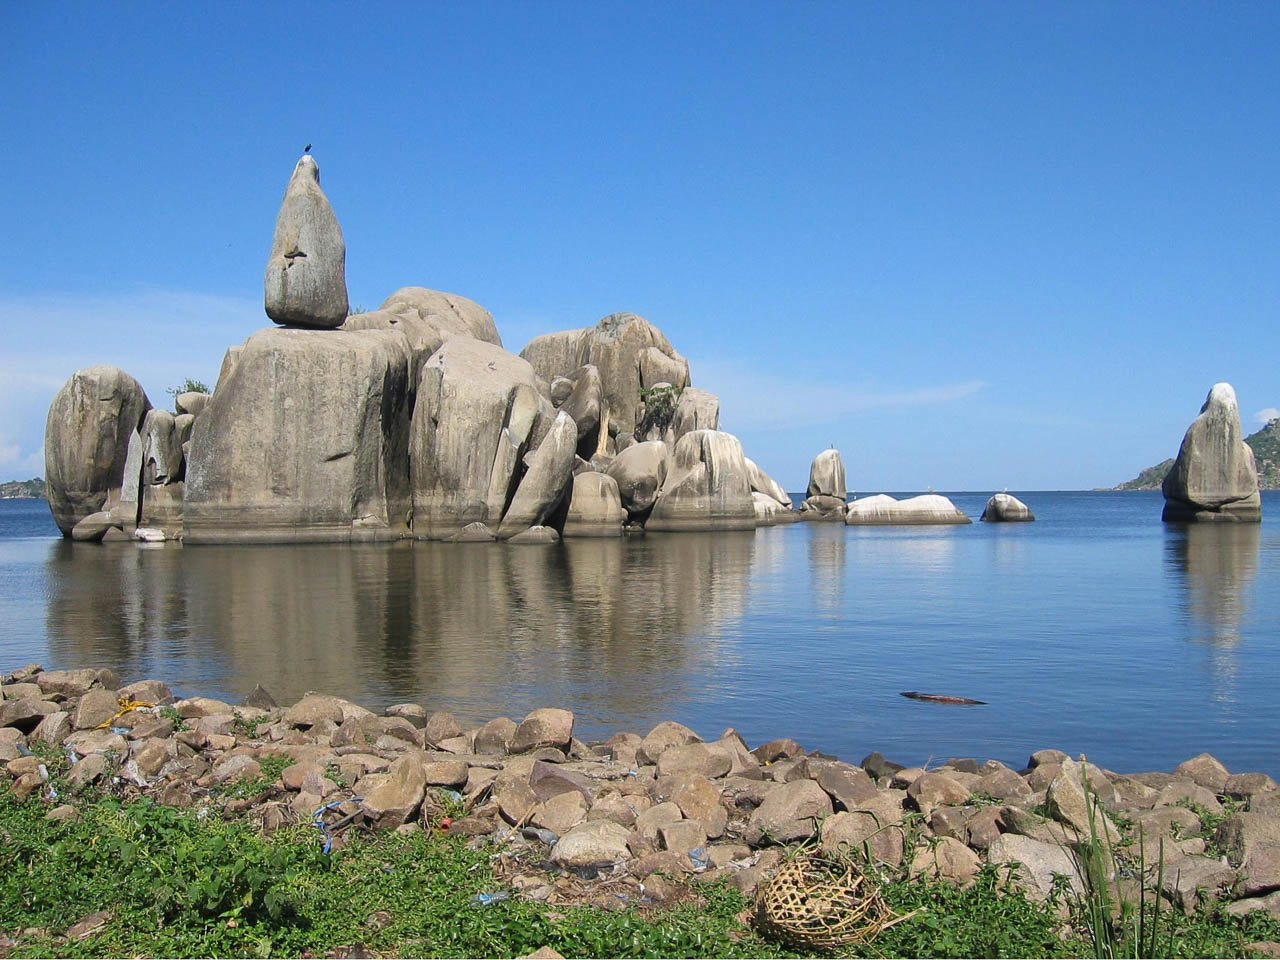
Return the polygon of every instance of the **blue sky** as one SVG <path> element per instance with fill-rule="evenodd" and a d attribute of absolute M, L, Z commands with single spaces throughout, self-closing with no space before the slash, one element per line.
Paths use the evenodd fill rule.
<path fill-rule="evenodd" d="M 616 310 L 638 311 L 660 327 L 692 363 L 694 383 L 721 394 L 723 427 L 790 490 L 803 484 L 811 457 L 834 442 L 856 490 L 1081 488 L 1115 483 L 1172 454 L 1212 383 L 1233 382 L 1249 432 L 1259 411 L 1280 406 L 1280 191 L 1280 7 L 1273 4 L 548 3 L 344 4 L 0 4 L 0 128 L 7 132 L 0 156 L 0 479 L 40 474 L 44 414 L 54 391 L 80 365 L 115 362 L 139 378 L 156 404 L 185 376 L 214 380 L 224 349 L 263 325 L 262 275 L 281 192 L 302 146 L 311 142 L 347 242 L 350 301 L 371 308 L 397 287 L 413 283 L 468 295 L 490 308 L 511 351 L 541 332 L 588 325 Z"/>

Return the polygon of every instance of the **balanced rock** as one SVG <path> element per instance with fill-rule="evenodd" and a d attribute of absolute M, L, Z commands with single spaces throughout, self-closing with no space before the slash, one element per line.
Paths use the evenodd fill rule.
<path fill-rule="evenodd" d="M 125 372 L 114 366 L 95 366 L 78 370 L 56 394 L 49 409 L 45 437 L 46 490 L 50 511 L 64 536 L 68 536 L 79 521 L 104 509 L 111 510 L 120 499 L 130 445 L 151 405 L 140 384 Z"/>
<path fill-rule="evenodd" d="M 722 431 L 696 430 L 686 434 L 676 443 L 671 470 L 661 490 L 646 524 L 646 530 L 720 530 L 753 529 L 755 525 L 755 509 L 741 446 L 737 438 Z"/>
<path fill-rule="evenodd" d="M 881 494 L 854 501 L 848 504 L 844 522 L 849 525 L 921 525 L 966 524 L 972 521 L 946 497 L 936 494 L 921 495 L 900 501 L 887 495 Z"/>
<path fill-rule="evenodd" d="M 985 505 L 981 520 L 988 522 L 1027 522 L 1035 520 L 1034 514 L 1024 503 L 1017 498 L 1006 493 L 999 493 L 992 496 Z"/>
<path fill-rule="evenodd" d="M 1212 387 L 1198 416 L 1186 432 L 1177 457 L 1162 485 L 1166 502 L 1162 517 L 1166 521 L 1219 521 L 1260 522 L 1261 506 L 1255 460 L 1252 450 L 1243 440 L 1235 389 L 1228 383 L 1218 383 Z"/>
<path fill-rule="evenodd" d="M 623 523 L 628 515 L 622 505 L 617 481 L 609 475 L 592 471 L 584 471 L 573 476 L 568 510 L 563 531 L 564 537 L 612 537 L 621 536 Z"/>
<path fill-rule="evenodd" d="M 297 163 L 286 189 L 276 222 L 272 248 L 264 278 L 265 313 L 274 321 L 281 324 L 335 329 L 342 324 L 348 314 L 348 298 L 345 277 L 345 243 L 336 217 L 320 185 L 319 169 L 313 157 L 304 154 Z"/>
<path fill-rule="evenodd" d="M 193 416 L 197 416 L 202 412 L 210 397 L 210 393 L 198 391 L 188 391 L 178 394 L 175 398 L 175 405 L 178 415 L 186 414 Z"/>
<path fill-rule="evenodd" d="M 410 450 L 415 535 L 421 539 L 445 539 L 476 522 L 497 528 L 520 480 L 520 463 L 527 452 L 538 448 L 556 416 L 549 400 L 539 392 L 531 364 L 495 345 L 465 336 L 452 336 L 424 364 L 412 419 Z"/>
<path fill-rule="evenodd" d="M 835 497 L 843 501 L 847 498 L 846 478 L 844 465 L 839 451 L 833 448 L 821 452 L 812 462 L 806 497 L 813 497 L 821 495 Z"/>
<path fill-rule="evenodd" d="M 186 540 L 194 543 L 389 540 L 406 534 L 409 509 L 408 445 L 411 406 L 410 351 L 403 334 L 391 332 L 356 332 L 269 328 L 251 335 L 194 426 L 183 509 Z"/>
<path fill-rule="evenodd" d="M 672 464 L 670 447 L 664 441 L 654 440 L 635 444 L 620 452 L 607 469 L 607 475 L 616 481 L 622 506 L 633 517 L 645 515 L 654 504 L 659 490 L 666 480 Z"/>

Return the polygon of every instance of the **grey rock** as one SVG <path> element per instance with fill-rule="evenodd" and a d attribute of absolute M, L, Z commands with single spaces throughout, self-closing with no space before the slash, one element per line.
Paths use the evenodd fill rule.
<path fill-rule="evenodd" d="M 672 467 L 671 449 L 665 442 L 656 440 L 634 444 L 619 453 L 608 468 L 607 473 L 616 482 L 622 506 L 632 516 L 644 515 L 653 505 Z"/>
<path fill-rule="evenodd" d="M 563 530 L 564 537 L 621 537 L 623 523 L 628 515 L 622 504 L 617 481 L 607 474 L 591 471 L 584 471 L 573 475 L 568 509 Z"/>
<path fill-rule="evenodd" d="M 757 526 L 769 526 L 789 522 L 800 518 L 789 507 L 785 506 L 772 497 L 753 490 L 751 494 Z"/>
<path fill-rule="evenodd" d="M 852 501 L 846 509 L 845 522 L 849 525 L 922 525 L 967 524 L 972 521 L 945 496 L 935 494 L 921 495 L 899 501 L 892 497 L 882 494 Z"/>
<path fill-rule="evenodd" d="M 845 469 L 841 456 L 835 448 L 821 451 L 812 462 L 806 497 L 812 497 L 820 495 L 834 497 L 842 501 L 847 499 L 847 490 Z"/>
<path fill-rule="evenodd" d="M 176 482 L 182 478 L 183 468 L 183 456 L 180 442 L 177 437 L 175 416 L 167 410 L 154 407 L 145 414 L 140 430 L 143 450 L 141 482 L 145 485 L 156 485 Z"/>
<path fill-rule="evenodd" d="M 475 749 L 478 754 L 502 754 L 506 753 L 518 727 L 514 721 L 505 717 L 500 717 L 487 722 L 477 730 L 474 740 Z"/>
<path fill-rule="evenodd" d="M 623 861 L 631 855 L 626 842 L 630 834 L 627 828 L 607 820 L 600 819 L 580 823 L 558 839 L 551 852 L 550 860 L 561 867 L 585 867 L 611 865 Z"/>
<path fill-rule="evenodd" d="M 1162 892 L 1190 915 L 1206 900 L 1216 900 L 1237 880 L 1235 871 L 1218 859 L 1192 855 L 1165 864 Z"/>
<path fill-rule="evenodd" d="M 70 535 L 73 540 L 80 542 L 93 542 L 100 541 L 108 530 L 115 526 L 113 515 L 110 511 L 101 511 L 90 514 L 79 521 L 71 528 Z"/>
<path fill-rule="evenodd" d="M 752 459 L 743 457 L 747 470 L 750 488 L 755 493 L 759 493 L 775 501 L 788 510 L 793 506 L 792 501 L 780 484 L 761 469 Z"/>
<path fill-rule="evenodd" d="M 379 309 L 414 314 L 422 323 L 439 331 L 445 340 L 449 334 L 461 334 L 500 347 L 502 343 L 493 318 L 489 311 L 474 301 L 460 295 L 413 286 L 398 289 L 386 299 Z"/>
<path fill-rule="evenodd" d="M 519 724 L 512 737 L 509 748 L 511 753 L 522 753 L 544 747 L 567 748 L 572 737 L 574 714 L 570 711 L 552 708 L 534 710 Z"/>
<path fill-rule="evenodd" d="M 1228 770 L 1218 760 L 1208 753 L 1202 753 L 1182 763 L 1173 771 L 1175 776 L 1185 777 L 1217 794 L 1223 791 L 1230 777 Z"/>
<path fill-rule="evenodd" d="M 383 781 L 366 795 L 359 807 L 377 827 L 395 827 L 409 821 L 417 811 L 425 795 L 426 777 L 423 764 L 413 757 L 407 756 L 394 761 L 389 768 Z"/>
<path fill-rule="evenodd" d="M 510 505 L 503 516 L 497 532 L 500 539 L 507 539 L 533 526 L 542 524 L 565 496 L 571 483 L 577 437 L 573 419 L 562 410 L 557 413 L 549 431 L 527 459 L 528 469 L 520 481 Z"/>
<path fill-rule="evenodd" d="M 788 843 L 806 838 L 815 833 L 820 822 L 834 812 L 830 797 L 814 781 L 803 779 L 783 784 L 771 790 L 760 805 L 751 815 L 744 833 L 746 841 L 756 846 L 765 842 Z"/>
<path fill-rule="evenodd" d="M 719 430 L 719 398 L 714 394 L 692 387 L 687 387 L 681 391 L 672 420 L 674 439 L 677 443 L 681 437 L 696 430 Z"/>
<path fill-rule="evenodd" d="M 515 491 L 522 459 L 529 450 L 537 448 L 553 422 L 555 411 L 537 389 L 532 366 L 494 345 L 468 337 L 453 336 L 424 364 L 413 414 L 410 450 L 413 497 L 414 534 L 420 538 L 443 539 L 452 536 L 468 524 L 478 522 L 497 528 Z"/>
<path fill-rule="evenodd" d="M 47 416 L 45 438 L 45 473 L 48 502 L 53 518 L 64 535 L 69 535 L 78 522 L 93 513 L 112 509 L 119 500 L 131 436 L 135 435 L 151 405 L 139 383 L 116 366 L 95 366 L 78 370 L 55 395 Z"/>
<path fill-rule="evenodd" d="M 542 525 L 534 525 L 507 539 L 508 543 L 516 545 L 526 544 L 531 545 L 541 545 L 559 543 L 560 535 L 554 528 Z"/>
<path fill-rule="evenodd" d="M 646 530 L 666 531 L 681 530 L 720 530 L 753 529 L 755 525 L 755 510 L 741 446 L 737 438 L 725 432 L 708 430 L 696 430 L 682 436 L 675 446 L 671 468 L 645 525 Z"/>
<path fill-rule="evenodd" d="M 1047 900 L 1052 890 L 1055 876 L 1067 877 L 1071 890 L 1077 895 L 1083 895 L 1084 885 L 1074 859 L 1062 846 L 1042 842 L 1020 835 L 1009 833 L 1001 836 L 988 847 L 987 859 L 990 864 L 1010 866 L 1012 879 L 1033 899 L 1041 902 Z"/>
<path fill-rule="evenodd" d="M 846 501 L 840 498 L 823 494 L 808 496 L 801 504 L 799 513 L 800 519 L 845 522 Z"/>
<path fill-rule="evenodd" d="M 467 524 L 456 533 L 446 538 L 446 542 L 459 543 L 470 543 L 491 542 L 497 539 L 496 534 L 485 524 L 481 522 L 473 522 Z"/>
<path fill-rule="evenodd" d="M 572 391 L 558 408 L 573 419 L 577 430 L 577 449 L 584 458 L 589 458 L 596 453 L 603 451 L 600 434 L 601 421 L 606 418 L 604 404 L 603 385 L 597 368 L 593 365 L 587 365 L 574 372 L 572 379 L 574 385 Z"/>
<path fill-rule="evenodd" d="M 178 394 L 175 398 L 175 406 L 179 415 L 185 415 L 198 416 L 204 409 L 210 397 L 209 393 L 198 391 L 189 391 Z"/>
<path fill-rule="evenodd" d="M 1230 384 L 1218 383 L 1211 388 L 1199 415 L 1187 430 L 1174 463 L 1163 482 L 1163 491 L 1166 501 L 1162 519 L 1166 521 L 1215 521 L 1259 522 L 1262 516 L 1255 460 L 1252 449 L 1243 441 L 1236 395 Z"/>
<path fill-rule="evenodd" d="M 71 714 L 71 723 L 76 730 L 92 729 L 115 716 L 119 708 L 116 691 L 110 691 L 99 687 L 90 690 L 81 696 Z"/>
<path fill-rule="evenodd" d="M 665 353 L 658 347 L 648 347 L 640 352 L 639 357 L 641 386 L 646 390 L 664 383 L 669 384 L 679 389 L 687 387 L 690 381 L 688 360 L 673 352 L 671 354 Z"/>
<path fill-rule="evenodd" d="M 334 329 L 342 324 L 348 313 L 348 300 L 345 276 L 345 244 L 340 226 L 320 183 L 319 169 L 313 157 L 305 155 L 298 160 L 287 186 L 277 218 L 271 251 L 264 276 L 264 302 L 267 315 L 276 323 Z"/>
<path fill-rule="evenodd" d="M 6 700 L 0 704 L 0 727 L 13 727 L 24 733 L 29 733 L 37 727 L 45 716 L 59 711 L 56 704 L 50 702 L 33 698 L 26 698 L 21 700 Z"/>
<path fill-rule="evenodd" d="M 1000 493 L 992 496 L 985 506 L 981 520 L 988 522 L 1029 522 L 1035 520 L 1034 514 L 1022 501 L 1015 497 L 1006 493 Z"/>
<path fill-rule="evenodd" d="M 183 507 L 185 538 L 188 543 L 386 540 L 407 535 L 410 503 L 407 451 L 412 400 L 409 347 L 398 333 L 265 329 L 248 338 L 230 375 L 220 385 L 194 426 Z"/>
<path fill-rule="evenodd" d="M 637 759 L 642 763 L 656 764 L 663 754 L 672 747 L 698 742 L 702 741 L 693 730 L 675 721 L 662 721 L 641 741 L 636 750 Z"/>

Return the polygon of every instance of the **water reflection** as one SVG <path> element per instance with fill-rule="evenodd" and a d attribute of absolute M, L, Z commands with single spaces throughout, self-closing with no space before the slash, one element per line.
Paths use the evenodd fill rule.
<path fill-rule="evenodd" d="M 111 663 L 127 676 L 159 675 L 201 692 L 238 697 L 260 682 L 284 702 L 311 690 L 335 691 L 375 706 L 410 699 L 476 719 L 552 704 L 572 704 L 584 718 L 632 719 L 637 725 L 669 715 L 672 702 L 692 698 L 716 671 L 724 635 L 745 616 L 756 536 L 746 532 L 607 540 L 573 540 L 548 548 L 489 544 L 455 545 L 410 542 L 361 546 L 199 547 L 140 550 L 133 545 L 50 544 L 46 625 L 51 651 L 62 664 Z"/>
<path fill-rule="evenodd" d="M 1181 525 L 1170 529 L 1166 555 L 1183 584 L 1183 598 L 1194 639 L 1208 643 L 1213 700 L 1222 703 L 1235 701 L 1239 669 L 1237 650 L 1240 641 L 1241 625 L 1249 606 L 1253 585 L 1257 575 L 1261 528 L 1256 524 L 1207 523 Z"/>
<path fill-rule="evenodd" d="M 809 524 L 809 538 L 808 549 L 810 574 L 812 578 L 812 592 L 819 608 L 824 611 L 838 611 L 843 605 L 846 554 L 848 537 L 844 523 L 819 522 Z"/>

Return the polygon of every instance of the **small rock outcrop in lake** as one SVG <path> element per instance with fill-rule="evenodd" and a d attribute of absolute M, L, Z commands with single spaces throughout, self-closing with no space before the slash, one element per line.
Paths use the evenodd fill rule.
<path fill-rule="evenodd" d="M 845 470 L 842 458 L 837 450 L 833 448 L 821 452 L 812 462 L 805 501 L 801 504 L 800 513 L 803 519 L 834 520 L 843 520 L 846 507 L 847 491 Z"/>
<path fill-rule="evenodd" d="M 734 435 L 719 431 L 697 430 L 686 434 L 676 443 L 670 470 L 654 504 L 645 528 L 659 531 L 752 529 L 755 525 L 756 513 L 741 445 Z"/>
<path fill-rule="evenodd" d="M 1027 522 L 1034 521 L 1035 517 L 1031 510 L 1019 499 L 1006 493 L 999 493 L 992 496 L 988 501 L 981 517 L 981 521 L 992 522 Z"/>
<path fill-rule="evenodd" d="M 890 496 L 882 494 L 852 501 L 848 506 L 844 522 L 849 525 L 927 525 L 968 524 L 972 521 L 946 497 L 938 494 L 922 495 L 899 501 Z"/>
<path fill-rule="evenodd" d="M 184 509 L 185 539 L 191 543 L 387 540 L 406 534 L 410 505 L 408 444 L 412 402 L 410 349 L 402 333 L 369 331 L 357 332 L 267 328 L 256 333 L 226 363 L 215 392 L 194 425 L 187 470 Z"/>
<path fill-rule="evenodd" d="M 1218 383 L 1211 388 L 1199 415 L 1186 432 L 1177 457 L 1163 483 L 1163 491 L 1166 501 L 1162 518 L 1166 521 L 1215 521 L 1260 522 L 1261 504 L 1253 450 L 1243 440 L 1235 390 L 1227 383 Z"/>
<path fill-rule="evenodd" d="M 116 367 L 101 365 L 78 370 L 54 397 L 47 417 L 45 439 L 47 499 L 54 519 L 64 536 L 70 536 L 75 525 L 90 515 L 104 510 L 109 511 L 118 503 L 125 480 L 128 452 L 151 405 L 144 391 L 135 379 Z"/>
<path fill-rule="evenodd" d="M 276 222 L 273 243 L 264 278 L 264 302 L 267 315 L 278 324 L 326 328 L 336 328 L 344 322 L 348 312 L 348 297 L 345 276 L 345 244 L 340 226 L 327 198 L 321 188 L 318 167 L 313 157 L 305 155 L 298 160 L 286 189 Z"/>

